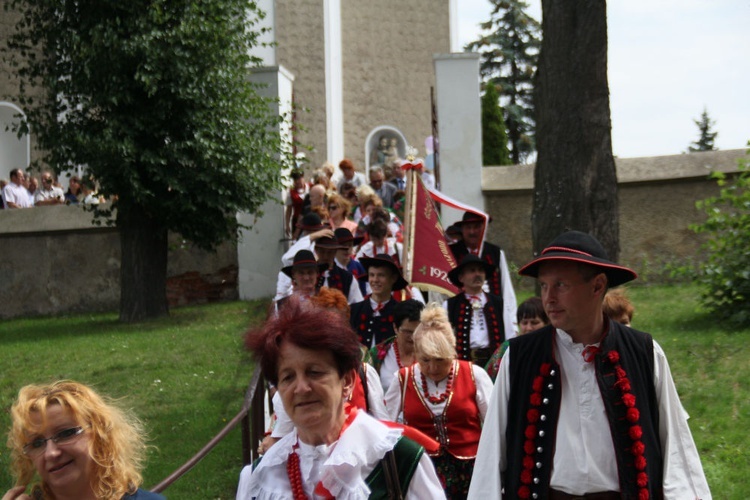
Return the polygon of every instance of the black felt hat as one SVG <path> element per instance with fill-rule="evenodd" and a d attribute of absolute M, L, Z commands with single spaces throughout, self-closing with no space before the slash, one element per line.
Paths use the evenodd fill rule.
<path fill-rule="evenodd" d="M 374 257 L 364 257 L 360 258 L 360 262 L 368 271 L 371 266 L 380 267 L 390 267 L 397 275 L 397 279 L 392 288 L 393 291 L 401 290 L 407 287 L 408 283 L 403 277 L 401 269 L 390 255 L 386 254 L 378 254 Z"/>
<path fill-rule="evenodd" d="M 485 223 L 485 218 L 481 215 L 477 213 L 471 212 L 464 212 L 463 216 L 461 221 L 456 222 L 453 224 L 460 227 L 460 226 L 466 223 L 471 223 L 478 222 Z M 488 217 L 487 220 L 488 223 L 492 221 L 492 217 Z"/>
<path fill-rule="evenodd" d="M 308 232 L 312 232 L 317 231 L 323 229 L 328 226 L 323 224 L 320 217 L 317 213 L 311 212 L 312 213 L 305 214 L 302 218 L 298 220 L 296 226 L 301 229 Z"/>
<path fill-rule="evenodd" d="M 462 259 L 458 266 L 448 272 L 448 277 L 451 283 L 462 289 L 463 285 L 459 278 L 460 274 L 465 267 L 471 264 L 478 264 L 484 267 L 486 278 L 489 278 L 496 270 L 492 265 L 474 254 L 468 254 L 462 258 Z"/>
<path fill-rule="evenodd" d="M 292 265 L 284 267 L 280 270 L 289 277 L 292 277 L 292 271 L 295 269 L 317 267 L 319 273 L 324 272 L 328 267 L 327 263 L 318 263 L 312 251 L 303 249 L 297 252 L 294 257 Z"/>
<path fill-rule="evenodd" d="M 364 237 L 355 237 L 348 228 L 340 227 L 334 230 L 334 234 L 338 242 L 343 245 L 347 245 L 351 242 L 355 246 L 360 245 Z"/>
<path fill-rule="evenodd" d="M 598 240 L 589 234 L 578 231 L 569 231 L 557 237 L 542 251 L 541 255 L 524 266 L 519 270 L 519 274 L 537 278 L 539 270 L 539 266 L 542 262 L 560 260 L 578 262 L 592 265 L 599 268 L 607 275 L 609 287 L 614 287 L 636 279 L 637 275 L 633 270 L 610 261 L 606 252 Z"/>

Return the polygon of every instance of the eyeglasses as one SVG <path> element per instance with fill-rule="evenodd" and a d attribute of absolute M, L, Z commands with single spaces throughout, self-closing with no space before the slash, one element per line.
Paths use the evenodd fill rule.
<path fill-rule="evenodd" d="M 83 427 L 78 426 L 62 430 L 49 438 L 39 438 L 35 439 L 23 447 L 23 452 L 28 456 L 34 457 L 37 456 L 45 450 L 47 445 L 47 442 L 51 440 L 58 446 L 62 446 L 73 443 L 85 430 Z"/>

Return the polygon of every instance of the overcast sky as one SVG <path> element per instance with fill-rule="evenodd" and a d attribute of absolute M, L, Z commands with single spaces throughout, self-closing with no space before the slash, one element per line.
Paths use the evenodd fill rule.
<path fill-rule="evenodd" d="M 745 148 L 750 136 L 750 0 L 609 0 L 608 5 L 609 54 L 608 67 L 614 155 L 622 157 L 654 156 L 683 153 L 699 137 L 699 131 L 693 120 L 699 119 L 705 106 L 718 134 L 715 143 L 719 149 Z M 479 36 L 479 23 L 488 20 L 491 7 L 489 0 L 459 0 L 459 40 L 462 47 Z M 541 20 L 541 0 L 529 0 L 529 15 Z"/>

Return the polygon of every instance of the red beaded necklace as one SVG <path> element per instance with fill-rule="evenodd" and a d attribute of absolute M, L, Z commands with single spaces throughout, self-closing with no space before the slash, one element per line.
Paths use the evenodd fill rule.
<path fill-rule="evenodd" d="M 307 497 L 304 491 L 300 466 L 300 461 L 299 456 L 296 451 L 298 447 L 298 443 L 295 443 L 292 451 L 289 455 L 287 462 L 287 472 L 290 482 L 294 500 L 307 500 Z"/>
<path fill-rule="evenodd" d="M 429 402 L 436 405 L 441 403 L 445 401 L 452 392 L 452 385 L 454 376 L 454 372 L 455 362 L 451 364 L 451 368 L 448 375 L 445 391 L 437 396 L 433 396 L 429 394 L 427 385 L 427 381 L 425 376 L 423 372 L 420 372 L 421 380 L 421 384 L 423 393 Z"/>
<path fill-rule="evenodd" d="M 403 366 L 401 362 L 400 354 L 398 346 L 398 340 L 394 341 L 392 345 L 393 345 L 394 353 L 396 358 L 397 364 L 399 368 L 403 368 Z"/>

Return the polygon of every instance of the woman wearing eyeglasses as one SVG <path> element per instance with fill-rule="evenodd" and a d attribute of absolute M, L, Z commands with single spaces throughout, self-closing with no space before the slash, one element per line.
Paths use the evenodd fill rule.
<path fill-rule="evenodd" d="M 17 400 L 11 409 L 12 425 L 7 443 L 11 449 L 11 468 L 17 485 L 3 496 L 2 500 L 52 499 L 99 500 L 157 500 L 165 497 L 138 488 L 142 481 L 141 473 L 146 449 L 142 427 L 137 419 L 107 402 L 87 386 L 71 381 L 62 381 L 47 385 L 28 385 L 21 389 Z M 24 492 L 31 483 L 30 495 Z"/>
<path fill-rule="evenodd" d="M 329 197 L 328 206 L 327 206 L 330 219 L 331 228 L 335 230 L 342 227 L 348 229 L 353 235 L 357 230 L 358 224 L 347 218 L 351 209 L 351 203 L 342 196 L 338 194 L 333 194 Z"/>

